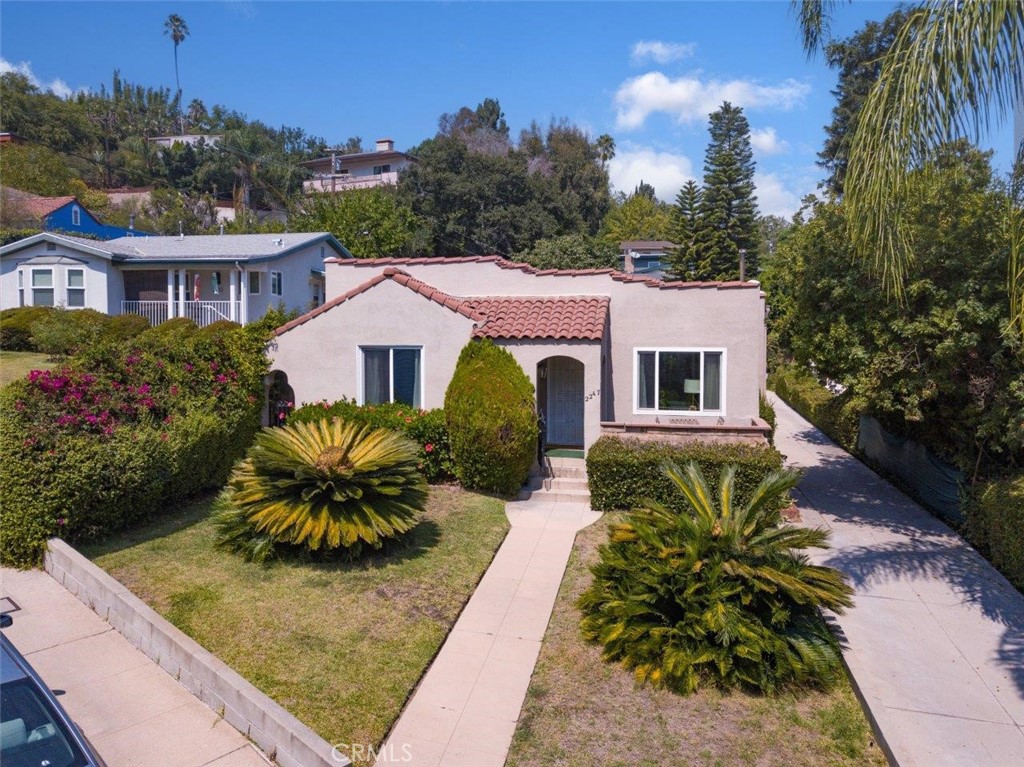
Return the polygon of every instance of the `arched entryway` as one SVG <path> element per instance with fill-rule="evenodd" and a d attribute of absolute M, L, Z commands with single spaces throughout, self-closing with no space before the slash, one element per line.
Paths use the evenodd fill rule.
<path fill-rule="evenodd" d="M 295 405 L 295 398 L 294 391 L 288 382 L 287 374 L 282 371 L 276 370 L 268 375 L 267 402 L 268 425 L 275 426 L 282 424 Z"/>
<path fill-rule="evenodd" d="M 546 449 L 566 448 L 571 449 L 582 449 L 584 445 L 584 364 L 575 359 L 564 356 L 551 356 L 538 363 L 537 374 L 537 385 L 538 411 L 542 420 L 542 443 Z"/>

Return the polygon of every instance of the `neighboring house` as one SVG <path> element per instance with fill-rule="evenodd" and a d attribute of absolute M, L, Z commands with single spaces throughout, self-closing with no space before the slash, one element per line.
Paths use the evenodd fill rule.
<path fill-rule="evenodd" d="M 187 317 L 204 326 L 223 319 L 246 323 L 262 317 L 268 308 L 282 305 L 289 310 L 307 310 L 322 303 L 324 296 L 324 258 L 351 259 L 351 255 L 330 233 L 321 233 L 128 237 L 107 241 L 96 241 L 46 232 L 0 247 L 0 309 L 37 305 L 89 308 L 108 314 L 140 314 L 156 324 L 172 317 Z"/>
<path fill-rule="evenodd" d="M 677 246 L 669 241 L 623 241 L 619 246 L 622 269 L 625 273 L 641 274 L 649 278 L 662 279 L 665 273 L 664 266 L 668 257 L 670 250 Z"/>
<path fill-rule="evenodd" d="M 424 409 L 441 407 L 461 349 L 471 338 L 489 338 L 511 352 L 536 386 L 538 412 L 542 415 L 546 445 L 586 449 L 603 433 L 625 434 L 643 439 L 764 441 L 769 427 L 759 417 L 758 398 L 766 383 L 765 298 L 757 282 L 701 283 L 661 282 L 609 270 L 541 270 L 491 257 L 396 259 L 327 259 L 327 303 L 278 329 L 270 347 L 272 382 L 294 402 L 334 401 L 347 396 L 365 405 L 396 400 Z"/>
<path fill-rule="evenodd" d="M 89 235 L 103 239 L 111 239 L 139 233 L 126 228 L 104 224 L 73 196 L 45 197 L 4 186 L 0 192 L 0 201 L 4 207 L 3 216 L 4 222 L 22 226 L 37 226 L 45 230 L 66 232 L 75 235 Z"/>
<path fill-rule="evenodd" d="M 153 137 L 147 140 L 163 148 L 170 148 L 176 145 L 189 145 L 194 147 L 202 143 L 208 146 L 215 146 L 219 144 L 223 137 L 222 135 L 209 134 L 181 134 L 177 135 Z"/>
<path fill-rule="evenodd" d="M 355 188 L 364 188 L 398 183 L 398 174 L 416 160 L 411 155 L 395 150 L 393 139 L 377 139 L 376 151 L 347 154 L 332 152 L 329 156 L 299 163 L 313 172 L 313 178 L 304 182 L 305 193 L 324 192 L 340 192 Z"/>

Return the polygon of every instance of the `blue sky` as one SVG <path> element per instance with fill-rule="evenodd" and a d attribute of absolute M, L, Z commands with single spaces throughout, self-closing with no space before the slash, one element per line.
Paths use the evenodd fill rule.
<path fill-rule="evenodd" d="M 835 74 L 803 53 L 788 2 L 535 3 L 408 2 L 404 3 L 196 2 L 0 2 L 0 71 L 16 68 L 28 73 L 42 86 L 63 93 L 108 84 L 116 67 L 127 81 L 174 88 L 173 46 L 161 29 L 169 12 L 185 18 L 191 34 L 178 50 L 183 98 L 226 105 L 273 125 L 292 124 L 335 143 L 357 134 L 368 144 L 378 137 L 394 137 L 398 148 L 409 148 L 435 133 L 439 114 L 492 97 L 499 99 L 514 134 L 534 120 L 568 117 L 595 135 L 611 133 L 619 149 L 610 169 L 614 187 L 629 192 L 642 178 L 655 186 L 659 197 L 670 201 L 685 179 L 701 177 L 709 112 L 726 99 L 743 106 L 752 128 L 761 212 L 791 214 L 822 177 L 815 163 L 834 100 Z M 838 7 L 832 31 L 845 37 L 869 19 L 883 19 L 893 3 L 859 2 Z M 1008 166 L 1013 128 L 1003 125 L 982 143 L 999 148 L 996 163 Z"/>

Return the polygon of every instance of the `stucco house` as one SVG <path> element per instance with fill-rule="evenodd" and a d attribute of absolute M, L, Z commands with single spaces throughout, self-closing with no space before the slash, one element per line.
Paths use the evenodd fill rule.
<path fill-rule="evenodd" d="M 5 186 L 0 189 L 0 204 L 3 208 L 3 220 L 6 225 L 38 227 L 45 230 L 65 232 L 76 235 L 87 235 L 104 239 L 111 239 L 140 233 L 122 227 L 105 224 L 73 196 L 45 197 Z"/>
<path fill-rule="evenodd" d="M 395 149 L 393 140 L 389 138 L 376 140 L 376 151 L 345 154 L 336 151 L 324 157 L 299 163 L 313 173 L 312 178 L 304 181 L 304 191 L 308 194 L 319 192 L 340 192 L 358 188 L 365 188 L 389 184 L 397 184 L 399 173 L 416 160 L 413 156 Z"/>
<path fill-rule="evenodd" d="M 0 309 L 37 305 L 89 308 L 111 315 L 126 313 L 141 314 L 155 325 L 172 317 L 187 317 L 204 326 L 221 319 L 243 323 L 261 318 L 268 308 L 283 304 L 288 309 L 307 310 L 322 303 L 325 295 L 324 262 L 328 258 L 349 259 L 350 253 L 329 233 L 171 236 L 137 236 L 101 241 L 45 232 L 0 247 Z"/>
<path fill-rule="evenodd" d="M 675 243 L 663 240 L 645 240 L 641 241 L 621 241 L 619 248 L 622 270 L 628 273 L 641 274 L 648 278 L 663 279 L 665 272 L 665 264 L 672 249 L 676 247 Z"/>
<path fill-rule="evenodd" d="M 642 439 L 764 441 L 769 426 L 758 417 L 758 397 L 765 384 L 766 358 L 765 297 L 757 282 L 699 283 L 663 282 L 610 270 L 543 270 L 493 257 L 397 259 L 327 259 L 325 266 L 328 302 L 278 329 L 269 349 L 274 389 L 287 391 L 296 403 L 353 398 L 364 405 L 397 400 L 426 410 L 441 406 L 461 349 L 471 338 L 489 338 L 510 351 L 535 384 L 546 445 L 586 449 L 603 433 L 628 434 Z"/>

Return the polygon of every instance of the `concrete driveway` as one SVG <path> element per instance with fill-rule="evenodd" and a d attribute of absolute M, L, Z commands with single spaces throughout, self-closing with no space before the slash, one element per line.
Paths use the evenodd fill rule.
<path fill-rule="evenodd" d="M 835 567 L 848 575 L 855 590 L 855 607 L 835 619 L 847 646 L 843 654 L 874 721 L 900 767 L 1024 767 L 1024 598 L 961 537 L 836 445 L 784 403 L 773 397 L 778 419 L 776 444 L 790 465 L 806 470 L 797 495 L 804 523 L 831 529 L 833 549 L 815 555 L 815 561 Z"/>
<path fill-rule="evenodd" d="M 111 767 L 267 767 L 269 760 L 236 730 L 214 713 L 108 624 L 41 570 L 21 571 L 0 568 L 0 595 L 12 599 L 21 609 L 11 613 L 14 625 L 3 631 L 53 690 L 63 691 L 57 698 Z"/>

